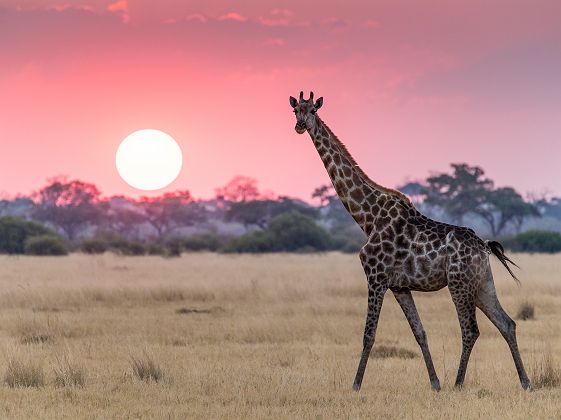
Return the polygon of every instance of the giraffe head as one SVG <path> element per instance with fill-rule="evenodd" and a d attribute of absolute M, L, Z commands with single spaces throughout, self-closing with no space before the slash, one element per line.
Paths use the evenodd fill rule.
<path fill-rule="evenodd" d="M 323 103 L 323 99 L 321 96 L 314 104 L 313 97 L 313 92 L 310 92 L 310 96 L 308 100 L 303 100 L 303 93 L 301 90 L 298 101 L 294 97 L 290 96 L 290 104 L 292 107 L 296 116 L 296 124 L 295 129 L 298 134 L 302 134 L 306 131 L 314 128 L 316 123 L 316 113 Z"/>

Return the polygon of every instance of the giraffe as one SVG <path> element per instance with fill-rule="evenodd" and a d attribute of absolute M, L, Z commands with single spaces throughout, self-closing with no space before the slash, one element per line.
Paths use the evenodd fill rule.
<path fill-rule="evenodd" d="M 322 96 L 314 102 L 312 91 L 307 101 L 301 92 L 298 100 L 291 96 L 290 103 L 296 117 L 295 129 L 298 134 L 309 133 L 337 193 L 344 206 L 369 239 L 358 254 L 367 279 L 368 301 L 362 353 L 353 386 L 354 391 L 360 390 L 369 355 L 374 343 L 379 315 L 386 290 L 391 290 L 402 310 L 421 349 L 432 389 L 439 392 L 440 383 L 433 364 L 426 335 L 412 296 L 411 291 L 427 292 L 436 291 L 447 286 L 456 309 L 462 336 L 462 348 L 455 386 L 462 388 L 470 354 L 479 334 L 476 316 L 476 307 L 480 309 L 497 328 L 509 346 L 522 387 L 528 390 L 532 389 L 519 352 L 516 337 L 516 324 L 503 309 L 497 297 L 489 260 L 490 253 L 495 255 L 517 282 L 518 280 L 506 262 L 515 265 L 506 255 L 500 242 L 481 240 L 472 229 L 435 221 L 421 214 L 406 196 L 399 191 L 384 187 L 371 180 L 361 169 L 342 143 L 316 113 L 323 104 Z"/>

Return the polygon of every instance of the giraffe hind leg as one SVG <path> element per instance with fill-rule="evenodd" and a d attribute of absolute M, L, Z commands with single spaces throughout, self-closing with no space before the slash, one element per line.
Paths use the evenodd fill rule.
<path fill-rule="evenodd" d="M 479 331 L 476 318 L 475 291 L 474 282 L 469 281 L 465 274 L 459 273 L 454 274 L 449 272 L 449 288 L 452 299 L 455 306 L 460 324 L 462 337 L 462 351 L 455 384 L 460 389 L 463 385 L 471 352 L 479 335 Z"/>
<path fill-rule="evenodd" d="M 490 268 L 489 268 L 486 282 L 482 286 L 477 295 L 477 305 L 482 311 L 497 328 L 507 343 L 510 349 L 522 388 L 528 390 L 532 390 L 531 383 L 524 368 L 518 347 L 516 336 L 516 324 L 503 309 L 497 297 L 492 275 Z"/>
<path fill-rule="evenodd" d="M 428 372 L 432 389 L 436 391 L 440 391 L 440 383 L 434 367 L 425 332 L 420 318 L 410 291 L 404 292 L 394 292 L 395 297 L 403 311 L 409 323 L 416 340 L 421 349 Z"/>

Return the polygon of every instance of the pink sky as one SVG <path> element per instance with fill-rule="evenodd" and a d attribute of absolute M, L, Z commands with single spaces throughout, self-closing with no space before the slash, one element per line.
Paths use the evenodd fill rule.
<path fill-rule="evenodd" d="M 325 98 L 321 116 L 347 146 L 365 171 L 377 182 L 394 187 L 409 179 L 423 178 L 433 172 L 447 170 L 451 161 L 482 166 L 497 185 L 511 185 L 523 192 L 561 194 L 561 4 L 558 0 L 515 1 L 511 0 L 439 1 L 357 1 L 344 8 L 339 1 L 304 2 L 300 0 L 265 1 L 97 0 L 1 0 L 0 15 L 0 195 L 26 194 L 44 185 L 46 178 L 62 174 L 96 183 L 105 194 L 139 194 L 120 179 L 113 161 L 118 144 L 127 134 L 142 128 L 157 128 L 173 136 L 184 150 L 184 167 L 180 177 L 165 190 L 189 189 L 195 197 L 209 197 L 236 174 L 258 178 L 261 189 L 308 199 L 313 188 L 330 181 L 308 136 L 297 136 L 288 97 L 304 90 Z"/>

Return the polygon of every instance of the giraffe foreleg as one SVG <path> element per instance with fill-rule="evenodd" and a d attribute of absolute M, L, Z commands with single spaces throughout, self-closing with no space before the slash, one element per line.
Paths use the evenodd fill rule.
<path fill-rule="evenodd" d="M 440 383 L 434 367 L 425 332 L 420 318 L 410 291 L 406 291 L 402 292 L 394 292 L 394 296 L 402 309 L 415 337 L 415 338 L 421 349 L 428 372 L 432 389 L 436 391 L 441 391 Z"/>
<path fill-rule="evenodd" d="M 368 293 L 368 307 L 363 340 L 363 349 L 360 361 L 358 367 L 354 383 L 352 388 L 356 391 L 360 390 L 364 374 L 370 353 L 375 340 L 376 330 L 380 312 L 382 306 L 384 295 L 387 289 L 387 286 L 377 281 L 371 282 L 369 278 Z"/>

